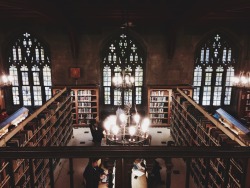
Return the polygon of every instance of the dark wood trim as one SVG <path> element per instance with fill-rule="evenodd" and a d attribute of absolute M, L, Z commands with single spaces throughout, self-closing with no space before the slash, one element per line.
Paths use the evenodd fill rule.
<path fill-rule="evenodd" d="M 116 158 L 131 158 L 129 157 L 138 158 L 155 158 L 159 157 L 166 158 L 170 157 L 177 158 L 216 158 L 250 158 L 250 147 L 219 147 L 215 146 L 207 147 L 199 147 L 177 146 L 132 146 L 104 146 L 98 147 L 88 146 L 84 147 L 80 146 L 63 146 L 61 147 L 4 147 L 0 148 L 0 158 L 6 159 L 19 159 L 42 158 L 73 158 L 96 157 L 101 157 L 103 158 L 107 157 Z"/>

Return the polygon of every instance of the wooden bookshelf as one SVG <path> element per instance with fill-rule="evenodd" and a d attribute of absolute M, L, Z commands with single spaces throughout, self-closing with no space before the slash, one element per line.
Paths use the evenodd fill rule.
<path fill-rule="evenodd" d="M 82 127 L 88 126 L 90 120 L 99 117 L 99 91 L 98 87 L 94 86 L 67 86 L 68 90 L 70 91 L 72 106 L 72 110 L 73 126 L 77 127 L 81 126 Z M 53 88 L 53 92 L 54 94 L 60 91 L 63 88 L 60 86 L 56 86 L 54 87 Z"/>
<path fill-rule="evenodd" d="M 67 144 L 73 134 L 72 124 L 73 124 L 71 113 L 72 108 L 71 97 L 66 88 L 61 90 L 45 104 L 36 111 L 21 122 L 12 130 L 3 136 L 0 141 L 0 147 L 26 147 L 63 146 Z M 49 187 L 50 180 L 49 175 L 49 163 L 48 159 L 34 159 L 30 161 L 25 159 L 16 159 L 18 160 L 1 161 L 0 166 L 0 188 L 11 187 Z M 58 164 L 58 159 L 53 159 L 53 165 L 54 167 Z"/>
<path fill-rule="evenodd" d="M 97 118 L 99 115 L 99 91 L 97 87 L 79 87 L 77 88 L 71 88 L 71 96 L 73 104 L 73 110 L 72 115 L 73 113 L 73 118 L 74 126 L 86 126 L 88 125 L 90 120 L 93 119 Z"/>
<path fill-rule="evenodd" d="M 207 112 L 180 89 L 172 92 L 171 123 L 171 133 L 176 145 L 187 146 L 200 146 L 207 147 L 211 146 L 226 147 L 230 147 L 249 146 L 247 141 L 245 141 L 229 129 Z M 198 187 L 232 187 L 236 188 L 245 187 L 250 187 L 249 182 L 247 182 L 247 178 L 250 172 L 249 162 L 248 159 L 244 159 L 240 158 L 228 159 L 221 159 L 217 158 L 207 159 L 192 159 L 190 167 L 192 176 Z"/>
<path fill-rule="evenodd" d="M 151 120 L 151 125 L 154 126 L 169 126 L 169 116 L 170 112 L 171 94 L 171 89 L 156 89 L 150 88 L 148 91 L 148 115 Z"/>
<path fill-rule="evenodd" d="M 233 94 L 234 98 L 232 100 L 232 105 L 234 108 L 234 110 L 238 118 L 242 120 L 241 121 L 245 123 L 246 126 L 250 127 L 250 88 L 234 87 L 233 90 Z"/>
<path fill-rule="evenodd" d="M 148 115 L 151 120 L 151 126 L 155 127 L 156 126 L 169 127 L 170 125 L 171 110 L 171 105 L 172 97 L 171 99 L 172 91 L 173 89 L 177 87 L 178 86 L 150 86 L 148 89 Z M 192 88 L 189 86 L 181 86 L 184 92 L 190 96 L 192 96 Z"/>

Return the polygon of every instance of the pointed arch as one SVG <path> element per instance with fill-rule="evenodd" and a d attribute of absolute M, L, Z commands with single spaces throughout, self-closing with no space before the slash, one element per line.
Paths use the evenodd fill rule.
<path fill-rule="evenodd" d="M 9 75 L 13 78 L 12 85 L 13 104 L 18 105 L 30 107 L 36 107 L 40 106 L 49 99 L 50 99 L 52 95 L 51 90 L 52 83 L 51 82 L 51 71 L 50 54 L 49 49 L 45 42 L 44 42 L 33 34 L 28 32 L 24 32 L 19 34 L 9 43 L 8 48 L 8 59 Z"/>
<path fill-rule="evenodd" d="M 230 105 L 231 100 L 232 84 L 232 80 L 234 76 L 235 66 L 238 61 L 239 57 L 239 48 L 236 42 L 226 33 L 222 31 L 213 31 L 208 35 L 197 45 L 195 55 L 194 75 L 193 80 L 194 90 L 194 94 L 193 99 L 198 103 L 205 106 L 219 106 Z"/>
<path fill-rule="evenodd" d="M 116 105 L 116 106 L 128 104 L 134 105 L 134 104 L 138 105 L 142 104 L 143 88 L 144 83 L 145 71 L 146 54 L 145 49 L 131 33 L 123 30 L 113 35 L 107 40 L 103 46 L 101 53 L 101 57 L 102 61 L 101 65 L 102 75 L 103 99 L 104 105 Z M 123 72 L 133 76 L 135 79 L 134 87 L 124 91 L 119 89 L 115 88 L 112 82 L 112 77 L 117 77 Z"/>

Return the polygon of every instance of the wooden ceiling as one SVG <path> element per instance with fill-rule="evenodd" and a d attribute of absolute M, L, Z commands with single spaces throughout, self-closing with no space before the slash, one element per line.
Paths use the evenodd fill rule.
<path fill-rule="evenodd" d="M 18 22 L 56 24 L 67 26 L 96 25 L 105 26 L 116 26 L 129 21 L 136 25 L 144 27 L 148 25 L 187 24 L 196 24 L 224 22 L 250 24 L 250 0 L 174 0 L 170 1 L 166 0 L 0 0 L 0 23 Z"/>

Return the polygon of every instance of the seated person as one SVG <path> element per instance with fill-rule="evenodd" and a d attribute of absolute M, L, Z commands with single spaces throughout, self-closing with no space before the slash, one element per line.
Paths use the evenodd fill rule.
<path fill-rule="evenodd" d="M 132 188 L 147 188 L 147 177 L 146 166 L 144 160 L 138 159 L 136 159 L 133 166 L 131 176 L 131 184 Z"/>
<path fill-rule="evenodd" d="M 113 188 L 113 173 L 112 169 L 109 169 L 108 172 L 108 176 L 107 174 L 108 178 L 108 188 Z"/>
<path fill-rule="evenodd" d="M 96 188 L 100 187 L 99 184 L 100 184 L 102 179 L 106 176 L 103 169 L 99 167 L 99 163 L 100 159 L 96 158 L 92 158 L 88 160 L 90 161 L 89 162 L 84 171 L 83 175 L 84 181 L 85 179 L 86 188 Z"/>

